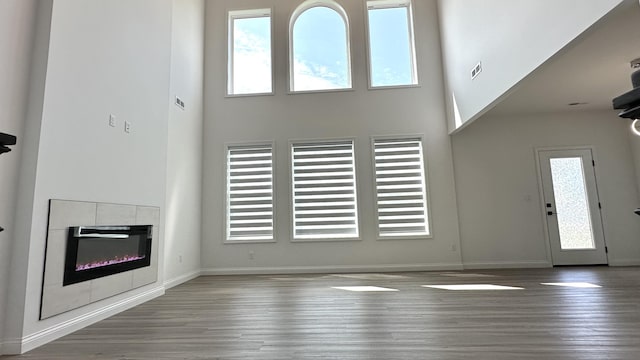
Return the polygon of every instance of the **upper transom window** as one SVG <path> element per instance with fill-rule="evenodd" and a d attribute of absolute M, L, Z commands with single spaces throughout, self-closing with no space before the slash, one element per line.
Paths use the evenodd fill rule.
<path fill-rule="evenodd" d="M 290 29 L 290 89 L 295 92 L 302 91 L 315 91 L 345 89 L 351 89 L 351 79 L 348 18 L 344 9 L 334 2 L 329 0 L 309 0 L 296 9 L 292 15 Z"/>
<path fill-rule="evenodd" d="M 410 0 L 373 0 L 367 1 L 368 15 L 369 65 L 370 87 L 405 86 L 418 84 L 415 57 L 415 51 L 411 5 Z"/>
<path fill-rule="evenodd" d="M 265 94 L 272 93 L 272 68 L 271 9 L 255 9 L 253 10 L 229 11 L 229 38 L 227 95 Z"/>

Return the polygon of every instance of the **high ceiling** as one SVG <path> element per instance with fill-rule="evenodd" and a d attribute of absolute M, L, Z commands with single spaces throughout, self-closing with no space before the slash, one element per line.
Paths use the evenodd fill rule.
<path fill-rule="evenodd" d="M 607 15 L 564 49 L 553 57 L 522 81 L 505 100 L 492 109 L 488 114 L 493 115 L 527 114 L 582 110 L 612 110 L 611 100 L 632 88 L 630 76 L 633 71 L 629 61 L 640 57 L 640 6 L 637 1 L 628 1 Z M 569 103 L 587 103 L 570 107 Z"/>

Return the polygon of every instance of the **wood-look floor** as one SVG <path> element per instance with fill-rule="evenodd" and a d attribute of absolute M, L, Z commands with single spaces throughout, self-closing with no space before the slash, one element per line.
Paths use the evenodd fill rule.
<path fill-rule="evenodd" d="M 374 274 L 201 277 L 168 291 L 166 295 L 53 342 L 21 356 L 5 357 L 12 360 L 25 359 L 276 359 L 280 360 L 335 359 L 345 360 L 358 359 L 582 359 L 640 359 L 640 268 L 618 268 L 594 267 L 518 270 Z M 435 284 L 491 284 L 523 287 L 524 290 L 492 291 L 451 291 L 421 287 Z M 360 285 L 387 287 L 399 290 L 395 292 L 349 292 L 331 287 Z M 599 288 L 565 288 L 540 285 L 544 282 L 588 282 L 603 286 Z"/>

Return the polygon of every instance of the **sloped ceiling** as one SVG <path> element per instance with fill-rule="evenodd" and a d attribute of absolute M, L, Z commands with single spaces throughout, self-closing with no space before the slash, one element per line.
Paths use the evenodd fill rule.
<path fill-rule="evenodd" d="M 640 5 L 634 1 L 627 3 L 610 13 L 522 81 L 505 100 L 488 112 L 485 116 L 541 113 L 586 110 L 612 110 L 611 102 L 613 98 L 631 89 L 630 75 L 633 71 L 629 61 L 640 57 Z M 570 107 L 569 103 L 587 103 Z"/>

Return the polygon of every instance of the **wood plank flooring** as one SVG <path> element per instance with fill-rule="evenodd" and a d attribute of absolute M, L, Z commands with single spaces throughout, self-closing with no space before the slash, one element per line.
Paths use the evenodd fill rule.
<path fill-rule="evenodd" d="M 68 360 L 101 359 L 273 359 L 284 360 L 333 359 L 347 360 L 356 359 L 492 359 L 640 359 L 640 268 L 581 267 L 575 268 L 372 274 L 350 274 L 201 277 L 169 290 L 166 295 L 53 342 L 21 356 L 0 358 L 13 360 L 26 359 Z M 453 291 L 421 287 L 441 284 L 491 284 L 520 287 L 524 290 L 486 291 Z M 341 286 L 375 286 L 400 290 L 391 292 L 353 292 L 331 288 Z M 598 288 L 575 288 L 540 285 L 548 282 L 586 282 L 602 286 Z"/>

